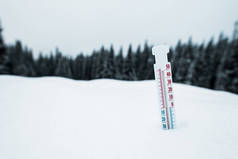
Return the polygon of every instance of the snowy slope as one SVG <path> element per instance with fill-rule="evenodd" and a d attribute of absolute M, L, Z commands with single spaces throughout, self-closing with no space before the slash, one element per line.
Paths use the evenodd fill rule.
<path fill-rule="evenodd" d="M 176 108 L 177 130 L 167 131 L 161 129 L 160 116 L 160 111 L 158 105 L 156 83 L 153 81 L 131 82 L 109 80 L 75 81 L 67 79 L 54 77 L 38 78 L 28 78 L 12 76 L 0 76 L 0 159 L 176 159 L 238 159 L 238 96 L 230 93 L 211 90 L 179 84 L 174 84 Z"/>

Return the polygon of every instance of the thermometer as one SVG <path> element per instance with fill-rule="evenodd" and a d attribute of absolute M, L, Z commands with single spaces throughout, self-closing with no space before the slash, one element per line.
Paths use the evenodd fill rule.
<path fill-rule="evenodd" d="M 169 47 L 166 45 L 160 45 L 152 48 L 152 53 L 155 57 L 155 61 L 154 68 L 155 79 L 157 83 L 159 98 L 161 110 L 162 128 L 165 129 L 174 129 L 175 127 L 174 101 L 172 77 L 171 66 L 170 62 L 168 62 L 167 53 L 169 53 Z"/>

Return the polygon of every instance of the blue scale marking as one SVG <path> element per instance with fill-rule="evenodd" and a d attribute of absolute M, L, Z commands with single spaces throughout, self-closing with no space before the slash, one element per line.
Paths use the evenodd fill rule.
<path fill-rule="evenodd" d="M 174 127 L 173 123 L 174 123 L 172 116 L 172 108 L 171 107 L 169 108 L 170 114 L 170 119 L 171 123 L 170 121 L 171 125 L 171 129 L 175 128 Z"/>

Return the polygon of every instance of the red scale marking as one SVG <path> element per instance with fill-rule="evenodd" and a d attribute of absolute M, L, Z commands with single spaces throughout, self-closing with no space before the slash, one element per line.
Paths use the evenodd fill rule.
<path fill-rule="evenodd" d="M 165 108 L 164 101 L 164 97 L 162 84 L 162 80 L 161 69 L 159 69 L 159 74 L 160 82 L 160 86 L 162 99 L 162 108 Z"/>

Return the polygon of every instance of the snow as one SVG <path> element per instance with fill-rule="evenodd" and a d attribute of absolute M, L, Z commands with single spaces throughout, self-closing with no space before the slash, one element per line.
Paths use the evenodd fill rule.
<path fill-rule="evenodd" d="M 174 84 L 175 96 L 177 126 L 175 130 L 162 130 L 156 85 L 155 81 L 149 81 L 131 82 L 111 80 L 106 79 L 89 81 L 76 81 L 58 77 L 28 78 L 23 77 L 0 75 L 0 159 L 106 159 L 212 159 L 234 159 L 238 158 L 238 96 L 231 93 L 178 84 Z"/>

